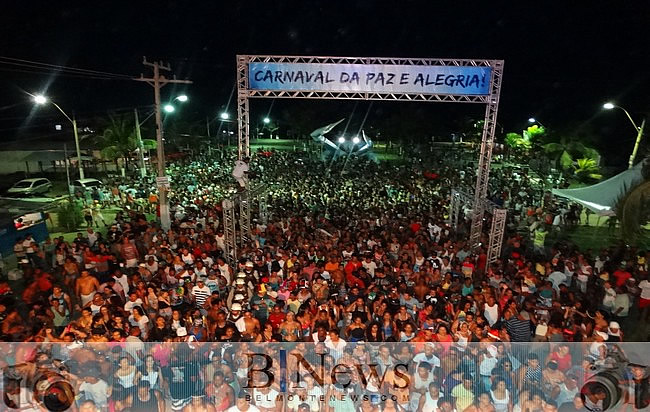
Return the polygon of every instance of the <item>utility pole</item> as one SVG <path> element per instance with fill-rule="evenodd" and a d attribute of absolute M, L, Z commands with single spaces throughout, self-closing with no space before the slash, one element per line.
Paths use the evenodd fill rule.
<path fill-rule="evenodd" d="M 73 113 L 72 122 L 74 135 L 76 148 L 77 159 L 78 163 L 79 173 L 80 179 L 84 179 L 85 178 L 82 161 L 80 149 L 80 144 L 77 125 L 76 118 Z"/>
<path fill-rule="evenodd" d="M 68 161 L 67 149 L 67 145 L 68 144 L 64 143 L 64 158 L 66 175 L 69 195 L 72 197 L 73 193 L 73 191 L 70 180 L 69 166 Z"/>
<path fill-rule="evenodd" d="M 144 147 L 142 141 L 140 126 L 137 108 L 134 108 L 135 122 L 136 134 L 138 147 L 140 166 L 140 174 L 141 178 L 146 177 L 146 167 L 144 157 Z"/>
<path fill-rule="evenodd" d="M 160 75 L 160 70 L 171 71 L 169 64 L 165 65 L 161 62 L 148 62 L 144 56 L 143 61 L 143 65 L 151 67 L 153 71 L 153 77 L 149 78 L 140 77 L 133 80 L 146 82 L 154 87 L 155 114 L 156 124 L 157 152 L 158 161 L 157 166 L 158 176 L 157 183 L 159 199 L 160 216 L 162 229 L 165 231 L 170 230 L 171 224 L 169 202 L 167 196 L 167 192 L 169 185 L 169 179 L 165 174 L 165 164 L 163 134 L 163 129 L 161 111 L 161 104 L 160 89 L 167 84 L 172 83 L 192 84 L 191 80 L 177 80 L 175 76 L 171 79 L 167 79 L 164 75 Z"/>
<path fill-rule="evenodd" d="M 637 128 L 637 132 L 638 132 L 633 151 L 629 159 L 628 169 L 631 169 L 634 165 L 634 161 L 641 141 L 643 136 L 646 119 L 643 119 L 641 126 Z"/>

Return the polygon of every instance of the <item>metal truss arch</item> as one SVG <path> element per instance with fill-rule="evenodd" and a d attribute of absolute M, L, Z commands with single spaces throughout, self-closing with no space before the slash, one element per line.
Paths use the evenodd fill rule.
<path fill-rule="evenodd" d="M 483 59 L 372 57 L 299 56 L 266 55 L 238 55 L 236 59 L 237 63 L 237 85 L 238 89 L 237 100 L 238 122 L 238 154 L 240 159 L 249 156 L 249 98 L 335 99 L 355 100 L 469 103 L 486 104 L 485 118 L 482 137 L 474 195 L 470 241 L 472 248 L 478 247 L 483 226 L 483 215 L 488 188 L 488 181 L 496 128 L 496 123 L 504 65 L 503 60 Z M 357 65 L 434 66 L 467 67 L 491 67 L 490 74 L 489 93 L 473 94 L 433 93 L 426 92 L 400 93 L 368 91 L 338 91 L 311 89 L 297 90 L 250 89 L 249 68 L 250 63 L 264 63 Z M 449 216 L 454 214 L 452 209 Z M 250 228 L 249 222 L 245 227 Z"/>

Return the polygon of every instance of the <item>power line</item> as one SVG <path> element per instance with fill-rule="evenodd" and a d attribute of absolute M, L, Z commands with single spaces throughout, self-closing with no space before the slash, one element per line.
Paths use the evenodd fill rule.
<path fill-rule="evenodd" d="M 130 112 L 135 108 L 140 109 L 152 109 L 154 105 L 143 105 L 139 106 L 129 106 L 125 107 L 113 108 L 90 111 L 77 112 L 78 118 L 86 120 L 92 120 L 92 116 L 99 114 L 108 114 L 112 112 L 118 113 L 125 112 L 123 113 Z M 34 114 L 30 117 L 45 118 L 54 118 L 58 115 L 49 113 L 43 113 L 41 114 Z M 0 121 L 17 120 L 23 119 L 27 116 L 10 116 L 6 117 L 0 117 Z"/>
<path fill-rule="evenodd" d="M 17 69 L 0 67 L 0 71 L 9 72 L 28 73 L 26 74 L 43 75 L 52 76 L 52 74 L 56 74 L 58 76 L 73 77 L 85 79 L 110 80 L 131 80 L 113 77 L 106 77 L 83 75 L 79 74 L 75 74 L 64 72 L 49 71 L 44 71 L 21 69 Z"/>
<path fill-rule="evenodd" d="M 0 60 L 10 60 L 7 62 L 1 62 L 7 64 L 20 65 L 28 67 L 41 68 L 53 68 L 58 70 L 104 76 L 109 77 L 117 77 L 125 79 L 132 79 L 132 76 L 125 74 L 114 73 L 110 72 L 87 69 L 78 68 L 34 61 L 3 56 L 0 56 Z"/>

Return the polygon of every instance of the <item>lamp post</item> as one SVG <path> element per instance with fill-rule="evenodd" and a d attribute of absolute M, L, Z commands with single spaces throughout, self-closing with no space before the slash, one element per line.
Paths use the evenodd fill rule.
<path fill-rule="evenodd" d="M 169 182 L 168 178 L 165 174 L 165 160 L 163 134 L 163 128 L 161 110 L 160 87 L 158 84 L 158 69 L 156 65 L 154 69 L 154 80 L 155 118 L 156 122 L 157 156 L 158 158 L 157 169 L 159 181 L 157 183 L 159 187 L 159 198 L 160 210 L 161 226 L 166 232 L 171 227 L 171 223 L 169 202 L 167 198 L 167 191 L 165 187 Z M 162 109 L 169 114 L 175 111 L 174 106 L 170 103 L 163 105 Z M 186 95 L 181 95 L 171 101 L 178 100 L 185 103 L 188 99 Z"/>
<path fill-rule="evenodd" d="M 72 123 L 76 149 L 78 166 L 79 170 L 79 176 L 81 180 L 85 178 L 81 156 L 80 149 L 80 145 L 76 120 L 74 113 L 72 118 L 62 110 L 60 106 L 53 101 L 49 100 L 45 95 L 39 94 L 33 96 L 33 100 L 36 104 L 40 105 L 44 105 L 49 102 L 54 106 Z"/>
<path fill-rule="evenodd" d="M 536 124 L 535 123 L 544 128 L 547 128 L 544 125 L 535 118 L 534 117 L 530 117 L 528 120 L 529 123 L 534 124 Z"/>
<path fill-rule="evenodd" d="M 628 111 L 624 108 L 615 104 L 608 102 L 602 105 L 604 109 L 609 110 L 617 108 L 623 111 L 626 115 L 637 132 L 637 136 L 635 142 L 632 153 L 630 156 L 628 163 L 628 169 L 630 169 L 634 166 L 634 162 L 640 143 L 642 139 L 646 121 L 645 117 L 642 121 L 641 126 L 637 126 Z"/>

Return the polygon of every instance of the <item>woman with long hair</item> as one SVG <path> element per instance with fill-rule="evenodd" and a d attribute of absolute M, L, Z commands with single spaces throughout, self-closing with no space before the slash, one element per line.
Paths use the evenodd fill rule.
<path fill-rule="evenodd" d="M 383 331 L 379 322 L 373 321 L 367 326 L 365 334 L 366 340 L 368 342 L 383 342 L 384 338 Z"/>
<path fill-rule="evenodd" d="M 130 393 L 135 392 L 135 386 L 140 378 L 140 373 L 135 366 L 130 356 L 124 356 L 119 359 L 118 367 L 114 374 L 115 381 L 114 386 L 116 386 L 118 390 L 124 390 Z"/>
<path fill-rule="evenodd" d="M 285 320 L 281 323 L 278 329 L 279 334 L 282 336 L 282 340 L 286 342 L 293 342 L 298 341 L 301 337 L 301 323 L 297 322 L 293 313 L 294 312 L 289 311 L 286 316 Z"/>
<path fill-rule="evenodd" d="M 349 342 L 357 342 L 365 340 L 365 335 L 366 327 L 362 321 L 361 316 L 355 316 L 352 323 L 346 328 L 345 333 L 346 337 Z"/>
<path fill-rule="evenodd" d="M 144 360 L 143 365 L 139 368 L 140 376 L 140 382 L 146 382 L 149 384 L 149 388 L 155 390 L 162 392 L 165 387 L 165 383 L 161 369 L 156 362 L 153 355 L 147 355 Z"/>
<path fill-rule="evenodd" d="M 381 322 L 381 330 L 384 337 L 386 341 L 397 341 L 398 331 L 396 323 L 394 322 L 390 312 L 386 311 L 383 315 Z"/>

